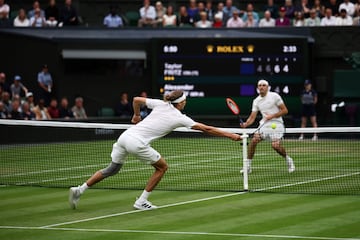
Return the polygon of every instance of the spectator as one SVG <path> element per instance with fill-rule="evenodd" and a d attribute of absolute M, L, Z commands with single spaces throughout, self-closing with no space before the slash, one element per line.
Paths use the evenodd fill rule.
<path fill-rule="evenodd" d="M 150 26 L 155 27 L 156 25 L 156 20 L 155 22 L 156 16 L 156 12 L 155 7 L 150 4 L 150 0 L 144 0 L 143 3 L 143 7 L 141 7 L 139 11 L 140 15 L 140 19 L 138 21 L 138 27 Z"/>
<path fill-rule="evenodd" d="M 167 10 L 166 8 L 166 13 L 163 17 L 162 27 L 176 27 L 177 25 L 177 18 L 175 14 L 174 13 L 174 9 L 172 5 L 168 5 Z"/>
<path fill-rule="evenodd" d="M 13 26 L 16 27 L 28 27 L 30 26 L 30 22 L 26 15 L 26 13 L 24 9 L 22 7 L 20 10 L 19 8 L 18 15 L 16 17 L 13 22 Z"/>
<path fill-rule="evenodd" d="M 45 13 L 44 10 L 41 9 L 39 1 L 35 0 L 33 3 L 33 7 L 31 11 L 30 9 L 28 12 L 28 19 L 30 19 L 35 16 L 35 13 L 36 9 L 40 9 L 40 15 L 41 17 L 45 17 Z"/>
<path fill-rule="evenodd" d="M 245 23 L 246 22 L 248 17 L 248 13 L 251 13 L 252 17 L 252 20 L 257 23 L 258 23 L 260 19 L 259 20 L 259 16 L 258 13 L 254 11 L 254 8 L 252 3 L 248 3 L 246 8 L 246 12 L 244 12 L 242 19 Z"/>
<path fill-rule="evenodd" d="M 16 120 L 20 120 L 22 119 L 21 112 L 19 110 L 21 106 L 20 102 L 17 98 L 16 100 L 12 101 L 11 106 L 11 111 L 9 113 L 9 118 L 12 119 Z"/>
<path fill-rule="evenodd" d="M 11 110 L 11 97 L 9 92 L 4 91 L 2 94 L 2 101 L 7 112 L 10 112 Z"/>
<path fill-rule="evenodd" d="M 215 14 L 217 14 L 219 18 L 221 18 L 222 23 L 223 21 L 223 26 L 226 26 L 226 22 L 224 20 L 224 14 L 223 10 L 224 8 L 224 4 L 223 2 L 219 2 L 217 5 L 217 10 L 216 8 Z"/>
<path fill-rule="evenodd" d="M 45 14 L 46 24 L 48 27 L 55 27 L 58 25 L 59 19 L 59 9 L 56 4 L 56 0 L 49 0 L 49 4 L 45 10 Z"/>
<path fill-rule="evenodd" d="M 6 81 L 6 74 L 3 72 L 1 72 L 0 75 L 0 86 L 2 87 L 3 91 L 9 92 L 10 94 L 10 87 L 9 85 Z"/>
<path fill-rule="evenodd" d="M 50 120 L 51 118 L 51 117 L 48 112 L 47 108 L 45 107 L 45 103 L 44 99 L 39 99 L 38 105 L 35 106 L 33 110 L 33 111 L 35 114 L 35 119 L 38 120 Z"/>
<path fill-rule="evenodd" d="M 256 19 L 254 19 L 253 14 L 253 12 L 248 12 L 247 15 L 247 19 L 245 23 L 244 22 L 244 26 L 249 28 L 250 27 L 257 27 L 258 25 L 258 23 Z"/>
<path fill-rule="evenodd" d="M 33 109 L 35 106 L 34 97 L 32 92 L 27 92 L 26 97 L 26 102 L 29 104 L 30 110 L 34 110 Z"/>
<path fill-rule="evenodd" d="M 354 14 L 360 13 L 360 0 L 357 0 L 355 4 L 354 5 L 355 9 L 355 13 Z"/>
<path fill-rule="evenodd" d="M 79 25 L 79 19 L 77 11 L 73 5 L 72 4 L 72 0 L 65 0 L 65 2 L 64 6 L 60 9 L 59 16 L 59 25 L 60 27 L 65 26 L 74 26 Z"/>
<path fill-rule="evenodd" d="M 36 118 L 35 113 L 32 111 L 28 102 L 24 102 L 22 105 L 21 119 L 26 120 L 35 120 Z"/>
<path fill-rule="evenodd" d="M 233 12 L 236 10 L 238 10 L 240 16 L 241 13 L 242 15 L 242 13 L 238 8 L 233 5 L 233 1 L 231 0 L 226 0 L 225 5 L 223 8 L 223 20 L 226 24 L 228 20 L 229 19 L 233 16 Z"/>
<path fill-rule="evenodd" d="M 163 18 L 166 13 L 166 9 L 163 5 L 161 1 L 157 1 L 155 4 L 156 17 L 155 18 L 155 26 L 158 27 L 163 26 Z"/>
<path fill-rule="evenodd" d="M 267 0 L 267 3 L 264 7 L 264 12 L 269 11 L 270 11 L 271 15 L 272 18 L 275 19 L 279 17 L 279 12 L 278 14 L 279 10 L 278 5 L 277 6 L 274 2 L 274 0 Z"/>
<path fill-rule="evenodd" d="M 244 22 L 239 16 L 240 12 L 237 9 L 233 11 L 232 16 L 233 17 L 229 18 L 226 24 L 226 27 L 229 28 L 240 28 L 244 27 Z"/>
<path fill-rule="evenodd" d="M 222 28 L 223 26 L 222 15 L 219 11 L 218 13 L 216 13 L 214 17 L 213 28 Z"/>
<path fill-rule="evenodd" d="M 290 19 L 286 17 L 286 11 L 285 7 L 281 7 L 279 13 L 279 18 L 277 18 L 275 22 L 275 26 L 278 27 L 290 26 L 291 24 Z"/>
<path fill-rule="evenodd" d="M 326 14 L 326 9 L 329 8 L 330 8 L 332 13 L 335 17 L 339 15 L 339 4 L 337 0 L 327 0 L 326 4 L 325 2 L 325 6 L 324 17 Z"/>
<path fill-rule="evenodd" d="M 186 6 L 180 6 L 179 10 L 178 19 L 178 25 L 181 27 L 189 26 L 193 26 L 193 22 L 189 15 L 188 15 L 187 11 Z"/>
<path fill-rule="evenodd" d="M 264 18 L 261 19 L 259 23 L 259 27 L 275 27 L 275 19 L 271 17 L 271 13 L 270 10 L 266 10 L 264 13 Z"/>
<path fill-rule="evenodd" d="M 60 102 L 59 115 L 60 118 L 64 118 L 67 119 L 72 118 L 74 117 L 73 113 L 69 107 L 68 106 L 68 99 L 65 97 L 63 97 Z"/>
<path fill-rule="evenodd" d="M 10 116 L 9 115 L 4 103 L 1 101 L 0 102 L 0 119 L 6 119 Z"/>
<path fill-rule="evenodd" d="M 81 97 L 77 97 L 75 100 L 75 104 L 71 109 L 75 118 L 78 119 L 86 119 L 87 117 L 86 111 L 83 105 L 83 98 Z"/>
<path fill-rule="evenodd" d="M 310 14 L 310 10 L 311 8 L 309 4 L 308 0 L 301 0 L 300 3 L 300 4 L 296 10 L 294 14 L 295 19 L 296 17 L 296 13 L 298 12 L 302 12 L 303 18 L 308 18 Z"/>
<path fill-rule="evenodd" d="M 212 21 L 211 23 L 208 19 L 207 21 L 207 15 L 205 11 L 202 11 L 200 14 L 200 20 L 195 23 L 195 27 L 200 28 L 211 28 L 212 26 Z"/>
<path fill-rule="evenodd" d="M 340 14 L 336 19 L 336 25 L 339 26 L 349 26 L 353 25 L 353 20 L 351 16 L 347 14 L 347 10 L 346 9 L 342 9 L 340 10 Z"/>
<path fill-rule="evenodd" d="M 294 5 L 293 4 L 292 0 L 285 0 L 285 6 L 284 4 L 285 12 L 285 17 L 287 17 L 289 19 L 293 19 L 295 15 L 295 10 L 296 10 Z"/>
<path fill-rule="evenodd" d="M 305 26 L 313 27 L 314 26 L 320 26 L 321 19 L 320 21 L 320 19 L 317 15 L 317 13 L 315 9 L 314 8 L 310 10 L 310 17 L 305 19 Z"/>
<path fill-rule="evenodd" d="M 194 24 L 196 22 L 196 18 L 199 13 L 199 11 L 196 0 L 189 0 L 189 7 L 187 9 L 187 13 L 190 18 L 190 22 Z"/>
<path fill-rule="evenodd" d="M 4 12 L 0 12 L 0 27 L 10 27 L 12 26 L 12 22 L 10 20 L 7 16 L 7 13 L 3 11 Z"/>
<path fill-rule="evenodd" d="M 48 109 L 48 112 L 52 119 L 57 118 L 61 117 L 60 116 L 60 111 L 59 111 L 57 99 L 53 98 L 54 99 L 51 99 Z"/>
<path fill-rule="evenodd" d="M 36 8 L 34 12 L 34 17 L 33 15 L 30 19 L 30 26 L 33 27 L 45 27 L 46 25 L 46 21 L 45 17 L 41 16 L 40 8 Z"/>
<path fill-rule="evenodd" d="M 330 8 L 326 8 L 325 11 L 325 16 L 321 19 L 320 26 L 335 26 L 336 24 L 336 18 L 332 13 L 332 9 Z"/>
<path fill-rule="evenodd" d="M 293 21 L 293 26 L 296 27 L 303 27 L 305 24 L 304 16 L 303 12 L 299 11 L 295 13 L 295 17 Z"/>
<path fill-rule="evenodd" d="M 215 10 L 213 9 L 212 0 L 206 0 L 205 9 L 206 14 L 207 12 L 208 19 L 209 21 L 214 22 L 215 18 Z"/>
<path fill-rule="evenodd" d="M 356 15 L 353 19 L 353 25 L 356 26 L 360 26 L 360 8 L 358 8 L 356 12 Z"/>
<path fill-rule="evenodd" d="M 128 94 L 125 92 L 121 94 L 120 102 L 115 108 L 115 112 L 117 116 L 127 117 L 131 117 L 133 115 L 133 111 L 132 104 L 129 100 Z"/>
<path fill-rule="evenodd" d="M 52 97 L 53 84 L 53 80 L 51 75 L 48 70 L 48 65 L 46 64 L 44 64 L 42 68 L 42 71 L 38 73 L 38 78 L 37 80 L 40 88 L 40 92 L 39 97 L 43 99 L 45 101 L 45 105 L 48 106 Z"/>
<path fill-rule="evenodd" d="M 195 15 L 194 20 L 195 23 L 199 21 L 200 19 L 201 21 L 201 15 L 200 17 L 201 12 L 206 12 L 205 10 L 205 6 L 203 2 L 201 0 L 197 5 L 198 13 Z M 208 16 L 207 15 L 207 20 L 209 20 Z"/>
<path fill-rule="evenodd" d="M 321 0 L 314 0 L 314 4 L 312 8 L 313 9 L 316 11 L 316 16 L 320 18 L 322 18 L 325 14 L 325 7 L 321 2 Z M 311 16 L 311 11 L 310 14 Z"/>
<path fill-rule="evenodd" d="M 304 89 L 300 95 L 302 104 L 301 128 L 305 128 L 307 123 L 307 118 L 310 118 L 311 123 L 314 128 L 317 128 L 316 113 L 316 109 L 315 105 L 317 104 L 318 98 L 317 93 L 313 88 L 312 90 L 312 85 L 310 80 L 305 80 L 304 87 Z M 318 138 L 316 133 L 314 133 L 312 140 L 317 140 Z M 299 140 L 303 140 L 304 138 L 304 134 L 300 134 Z"/>
<path fill-rule="evenodd" d="M 0 0 L 0 16 L 1 14 L 4 18 L 8 19 L 9 17 L 10 10 L 10 6 L 4 2 L 6 1 L 4 0 Z"/>
<path fill-rule="evenodd" d="M 347 15 L 351 16 L 349 17 L 353 17 L 353 16 L 355 12 L 355 5 L 351 2 L 349 1 L 351 0 L 343 0 L 343 1 L 339 6 L 339 12 L 341 16 L 341 10 L 344 9 L 346 10 Z"/>
<path fill-rule="evenodd" d="M 11 96 L 14 98 L 16 96 L 20 97 L 22 96 L 26 96 L 28 90 L 21 82 L 21 77 L 18 75 L 17 74 L 14 78 L 14 82 L 13 83 L 10 87 L 11 92 Z M 25 93 L 23 94 L 22 95 L 22 90 Z"/>
<path fill-rule="evenodd" d="M 108 15 L 106 16 L 105 17 L 103 21 L 103 25 L 109 28 L 117 28 L 125 26 L 122 19 L 117 12 L 117 7 L 115 6 L 110 6 L 110 11 Z"/>

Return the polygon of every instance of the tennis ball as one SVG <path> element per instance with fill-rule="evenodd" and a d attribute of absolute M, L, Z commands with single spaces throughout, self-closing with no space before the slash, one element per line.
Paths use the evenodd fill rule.
<path fill-rule="evenodd" d="M 277 127 L 276 123 L 272 123 L 271 126 L 272 129 L 275 129 Z"/>

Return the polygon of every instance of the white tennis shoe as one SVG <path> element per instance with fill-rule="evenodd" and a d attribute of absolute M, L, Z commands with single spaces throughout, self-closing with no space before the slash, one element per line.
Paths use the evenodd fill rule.
<path fill-rule="evenodd" d="M 71 187 L 69 191 L 69 204 L 72 209 L 76 209 L 78 201 L 80 200 L 81 193 L 80 192 L 80 186 L 76 187 Z"/>
<path fill-rule="evenodd" d="M 292 158 L 290 157 L 286 157 L 286 159 L 288 167 L 288 172 L 291 173 L 295 171 L 295 166 Z"/>
<path fill-rule="evenodd" d="M 149 201 L 146 200 L 144 201 L 137 200 L 137 202 L 136 200 L 133 206 L 135 209 L 142 210 L 153 210 L 158 208 L 158 207 L 154 205 Z"/>
<path fill-rule="evenodd" d="M 252 171 L 250 166 L 248 166 L 247 171 L 247 172 L 249 175 Z M 242 175 L 244 173 L 244 169 L 241 169 L 240 172 Z"/>

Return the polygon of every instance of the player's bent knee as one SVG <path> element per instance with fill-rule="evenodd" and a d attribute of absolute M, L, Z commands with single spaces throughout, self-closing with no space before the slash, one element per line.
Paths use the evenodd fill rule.
<path fill-rule="evenodd" d="M 101 172 L 104 178 L 115 175 L 116 174 L 119 172 L 123 164 L 122 164 L 111 162 L 107 167 L 101 170 Z"/>
<path fill-rule="evenodd" d="M 277 149 L 280 147 L 280 142 L 278 141 L 273 141 L 272 144 L 272 148 L 276 150 Z"/>

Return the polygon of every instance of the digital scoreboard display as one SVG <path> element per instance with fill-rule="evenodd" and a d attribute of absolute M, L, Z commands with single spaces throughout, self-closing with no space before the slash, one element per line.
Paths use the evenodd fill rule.
<path fill-rule="evenodd" d="M 307 38 L 269 38 L 219 39 L 215 38 L 173 39 L 155 39 L 155 62 L 154 69 L 157 86 L 160 95 L 176 89 L 184 90 L 189 97 L 222 97 L 226 96 L 235 97 L 257 95 L 256 88 L 257 81 L 263 78 L 269 81 L 272 89 L 282 95 L 298 96 L 308 75 L 308 47 Z"/>

